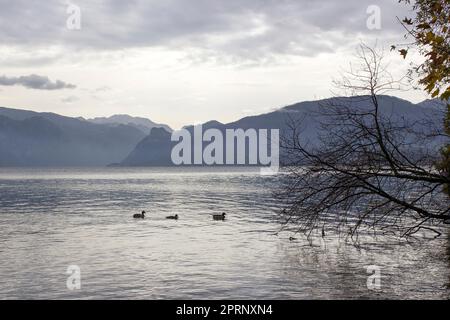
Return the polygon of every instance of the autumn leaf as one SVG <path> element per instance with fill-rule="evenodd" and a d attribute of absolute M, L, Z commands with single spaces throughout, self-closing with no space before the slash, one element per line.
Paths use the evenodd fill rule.
<path fill-rule="evenodd" d="M 411 18 L 409 18 L 405 17 L 402 22 L 408 25 L 413 25 L 413 22 Z"/>
<path fill-rule="evenodd" d="M 405 60 L 408 53 L 408 50 L 404 49 L 400 49 L 402 50 L 399 50 L 401 57 L 402 55 Z"/>

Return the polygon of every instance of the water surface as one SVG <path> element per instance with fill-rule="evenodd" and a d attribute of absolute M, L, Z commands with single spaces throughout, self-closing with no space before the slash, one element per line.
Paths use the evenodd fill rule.
<path fill-rule="evenodd" d="M 70 169 L 0 169 L 0 299 L 265 299 L 359 299 L 363 298 L 418 299 L 448 299 L 450 295 L 449 241 L 446 236 L 434 241 L 410 244 L 389 239 L 374 239 L 357 248 L 331 235 L 309 242 L 298 235 L 298 241 L 289 242 L 290 232 L 275 233 L 281 229 L 274 210 L 277 206 L 272 197 L 276 178 L 260 176 L 257 171 L 245 169 L 196 169 L 120 168 Z M 70 291 L 66 286 L 68 265 L 78 265 L 81 270 L 81 290 Z M 381 266 L 381 291 L 372 291 L 367 289 L 368 265 Z M 227 221 L 213 221 L 211 215 L 225 211 L 229 215 Z M 146 220 L 137 220 L 130 218 L 142 210 L 149 212 Z M 180 220 L 171 222 L 164 217 L 178 213 Z"/>

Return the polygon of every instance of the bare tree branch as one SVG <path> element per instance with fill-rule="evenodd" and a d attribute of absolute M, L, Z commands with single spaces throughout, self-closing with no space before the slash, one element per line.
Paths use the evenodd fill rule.
<path fill-rule="evenodd" d="M 334 81 L 338 89 L 352 93 L 350 97 L 328 99 L 313 116 L 320 120 L 320 144 L 315 145 L 302 141 L 302 119 L 289 119 L 289 135 L 282 138 L 282 146 L 289 160 L 288 174 L 285 178 L 282 190 L 276 194 L 284 206 L 280 213 L 286 225 L 294 226 L 296 232 L 302 232 L 310 236 L 314 230 L 325 226 L 340 231 L 344 228 L 352 238 L 357 238 L 360 231 L 369 229 L 379 233 L 395 233 L 402 237 L 412 236 L 420 231 L 431 231 L 440 236 L 439 228 L 450 220 L 450 200 L 442 192 L 444 186 L 450 183 L 449 176 L 434 166 L 440 159 L 438 142 L 446 138 L 443 128 L 425 118 L 411 121 L 395 115 L 395 106 L 389 115 L 380 106 L 380 94 L 402 87 L 402 79 L 394 80 L 383 63 L 383 55 L 370 47 L 362 45 L 358 55 L 361 65 L 344 74 L 342 81 Z"/>

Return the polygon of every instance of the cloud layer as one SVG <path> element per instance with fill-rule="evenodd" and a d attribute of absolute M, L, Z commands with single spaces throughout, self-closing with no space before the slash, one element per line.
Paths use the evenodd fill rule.
<path fill-rule="evenodd" d="M 49 111 L 71 116 L 98 117 L 115 114 L 133 114 L 169 123 L 174 127 L 181 127 L 187 123 L 201 123 L 213 118 L 225 122 L 230 122 L 250 113 L 268 112 L 271 108 L 329 96 L 331 82 L 353 59 L 354 50 L 361 42 L 386 48 L 403 41 L 404 30 L 395 18 L 410 15 L 408 6 L 395 0 L 123 0 L 0 0 L 0 88 L 7 93 L 0 95 L 0 105 L 29 106 L 38 111 Z M 413 55 L 404 60 L 395 52 L 386 51 L 394 75 L 404 75 L 404 68 L 409 68 Z M 68 12 L 71 3 L 81 9 L 81 30 L 72 30 L 67 24 L 75 11 Z M 372 6 L 379 8 L 380 28 L 371 29 L 367 24 L 373 17 L 374 11 L 367 10 Z M 16 90 L 1 85 L 14 85 L 42 90 Z M 56 90 L 76 87 L 70 83 L 77 84 L 77 90 Z"/>
<path fill-rule="evenodd" d="M 323 52 L 335 51 L 360 35 L 377 36 L 376 31 L 367 29 L 366 22 L 368 17 L 367 8 L 373 4 L 374 0 L 348 0 L 344 1 L 328 0 L 317 1 L 307 0 L 168 0 L 161 1 L 135 0 L 79 0 L 72 2 L 81 8 L 81 30 L 74 31 L 66 29 L 67 11 L 68 3 L 64 0 L 33 1 L 21 0 L 0 0 L 0 43 L 7 45 L 60 45 L 77 49 L 84 48 L 100 50 L 111 50 L 142 47 L 164 47 L 172 49 L 191 47 L 238 57 L 259 57 L 274 54 L 292 54 L 310 56 Z M 390 33 L 402 31 L 395 18 L 407 14 L 405 5 L 392 0 L 381 0 L 376 3 L 381 9 L 382 31 L 385 37 Z"/>
<path fill-rule="evenodd" d="M 32 74 L 33 75 L 26 76 L 14 77 L 0 76 L 0 85 L 5 86 L 16 86 L 16 85 L 31 89 L 44 90 L 52 90 L 71 89 L 75 89 L 76 87 L 75 85 L 63 82 L 64 81 L 58 80 L 52 82 L 48 77 Z"/>

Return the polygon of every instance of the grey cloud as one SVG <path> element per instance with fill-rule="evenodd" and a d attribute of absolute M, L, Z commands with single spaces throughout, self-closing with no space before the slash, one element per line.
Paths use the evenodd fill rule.
<path fill-rule="evenodd" d="M 71 89 L 75 89 L 76 87 L 75 85 L 63 82 L 64 81 L 58 80 L 52 82 L 48 77 L 36 75 L 32 74 L 34 75 L 15 77 L 0 76 L 0 85 L 5 86 L 15 86 L 17 85 L 25 87 L 25 88 L 43 90 L 52 90 Z"/>
<path fill-rule="evenodd" d="M 50 65 L 55 63 L 59 61 L 63 58 L 63 54 L 45 53 L 47 52 L 41 53 L 34 52 L 31 54 L 25 50 L 20 52 L 12 52 L 8 54 L 0 54 L 0 67 L 22 67 L 43 66 Z"/>
<path fill-rule="evenodd" d="M 402 28 L 395 20 L 396 15 L 401 17 L 408 13 L 407 7 L 392 0 L 348 0 L 344 1 L 328 0 L 319 1 L 307 0 L 173 0 L 157 1 L 135 0 L 130 1 L 114 0 L 79 0 L 75 2 L 81 8 L 82 18 L 82 29 L 78 31 L 66 30 L 66 1 L 62 0 L 35 1 L 19 0 L 0 0 L 0 43 L 15 45 L 47 45 L 51 44 L 80 49 L 109 50 L 154 46 L 180 49 L 194 47 L 221 54 L 247 58 L 264 57 L 274 54 L 293 54 L 309 56 L 324 52 L 334 51 L 347 46 L 359 36 L 376 38 L 380 33 L 366 29 L 367 14 L 366 10 L 369 5 L 376 4 L 381 8 L 383 38 L 393 35 L 401 41 Z"/>

